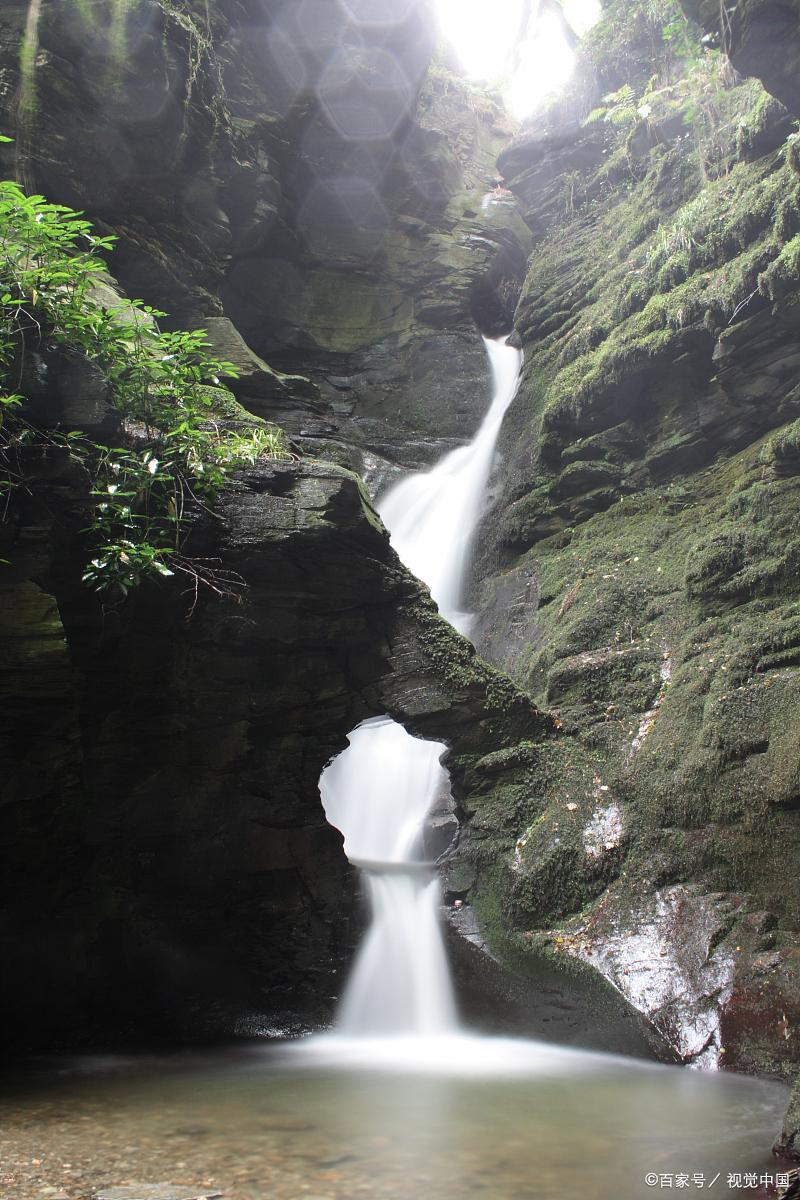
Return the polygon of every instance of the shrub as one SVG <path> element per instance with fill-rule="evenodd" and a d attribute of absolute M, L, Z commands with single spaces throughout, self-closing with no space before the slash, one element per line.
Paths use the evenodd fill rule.
<path fill-rule="evenodd" d="M 65 206 L 49 204 L 40 196 L 27 197 L 14 183 L 0 181 L 0 489 L 6 493 L 6 504 L 24 481 L 21 453 L 30 444 L 67 444 L 91 471 L 93 508 L 87 533 L 93 556 L 83 578 L 95 590 L 126 592 L 145 578 L 181 571 L 206 584 L 229 587 L 232 580 L 188 560 L 181 553 L 188 530 L 187 510 L 191 502 L 207 507 L 236 465 L 267 457 L 289 457 L 281 430 L 261 424 L 243 432 L 220 427 L 213 420 L 209 383 L 219 384 L 219 374 L 234 375 L 233 367 L 213 359 L 203 331 L 160 333 L 156 320 L 165 314 L 121 300 L 118 308 L 104 309 L 91 292 L 105 266 L 98 253 L 111 247 L 114 239 L 93 237 L 90 224 Z M 136 449 L 102 446 L 80 433 L 36 428 L 25 419 L 23 402 L 14 385 L 25 350 L 44 341 L 54 342 L 68 354 L 88 357 L 108 379 L 111 401 L 125 422 L 137 428 Z"/>

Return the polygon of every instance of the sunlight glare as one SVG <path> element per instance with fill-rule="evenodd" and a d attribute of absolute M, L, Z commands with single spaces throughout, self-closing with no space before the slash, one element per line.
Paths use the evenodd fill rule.
<path fill-rule="evenodd" d="M 567 21 L 578 36 L 582 36 L 598 22 L 602 13 L 600 0 L 563 0 L 562 7 Z"/>
<path fill-rule="evenodd" d="M 489 6 L 486 0 L 436 0 L 441 33 L 454 48 L 467 75 L 475 79 L 494 81 L 507 68 L 513 51 L 518 63 L 508 88 L 507 102 L 512 113 L 520 119 L 529 114 L 546 94 L 566 83 L 572 70 L 573 54 L 566 42 L 556 16 L 545 8 L 538 21 L 535 37 L 519 42 L 524 0 L 496 0 Z M 601 14 L 600 0 L 563 0 L 564 15 L 573 29 L 580 37 L 596 23 Z"/>
<path fill-rule="evenodd" d="M 556 17 L 550 12 L 546 12 L 540 20 L 535 39 L 528 39 L 520 45 L 520 65 L 513 77 L 508 97 L 508 104 L 513 115 L 520 119 L 528 115 L 545 95 L 566 83 L 572 71 L 574 56 L 566 42 Z"/>
<path fill-rule="evenodd" d="M 522 0 L 495 0 L 489 9 L 485 0 L 436 0 L 441 31 L 444 36 L 454 47 L 467 74 L 479 78 L 490 79 L 501 71 L 518 33 L 522 14 Z"/>

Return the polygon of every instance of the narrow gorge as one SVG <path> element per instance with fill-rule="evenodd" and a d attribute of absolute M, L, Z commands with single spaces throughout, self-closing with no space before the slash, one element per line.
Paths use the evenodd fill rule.
<path fill-rule="evenodd" d="M 470 80 L 424 0 L 10 0 L 0 8 L 0 149 L 4 246 L 0 681 L 3 691 L 3 1027 L 8 1056 L 149 1052 L 154 1047 L 270 1044 L 329 1028 L 369 915 L 359 860 L 380 887 L 440 888 L 445 951 L 464 1028 L 558 1047 L 793 1085 L 800 1069 L 800 140 L 800 0 L 601 0 L 596 23 L 578 37 L 558 0 L 524 4 L 519 46 L 553 14 L 575 60 L 570 78 L 521 121 L 510 113 L 506 84 Z M 325 794 L 365 729 L 410 733 L 437 782 L 415 842 L 343 837 L 329 807 L 351 802 Z M 415 491 L 483 445 L 485 460 L 459 502 L 464 522 L 427 543 L 414 522 Z M 140 386 L 141 346 L 159 344 L 158 404 L 186 414 L 170 428 L 121 400 Z M 486 345 L 514 358 L 491 444 L 479 440 L 494 392 Z M 166 468 L 163 527 L 176 528 L 174 546 L 138 544 Z M 800 1158 L 800 1088 L 775 1143 L 785 1163 Z M 25 219 L 52 240 L 17 242 L 23 196 L 42 198 Z M 88 224 L 68 245 L 53 232 L 71 209 Z M 127 363 L 102 356 L 99 337 L 130 348 Z M 397 882 L 396 864 L 424 865 L 424 874 Z M 398 774 L 388 741 L 376 758 Z M 408 517 L 415 553 L 397 533 Z M 55 317 L 78 294 L 68 326 Z"/>

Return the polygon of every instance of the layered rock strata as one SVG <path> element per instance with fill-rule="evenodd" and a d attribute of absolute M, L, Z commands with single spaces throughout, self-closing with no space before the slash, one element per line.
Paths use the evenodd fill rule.
<path fill-rule="evenodd" d="M 200 16 L 188 5 L 133 4 L 121 18 L 114 5 L 45 1 L 40 5 L 10 4 L 0 13 L 0 57 L 6 132 L 16 144 L 4 148 L 7 169 L 50 198 L 86 212 L 100 232 L 117 237 L 108 265 L 127 294 L 165 311 L 164 328 L 194 328 L 227 316 L 254 352 L 285 374 L 310 376 L 312 386 L 241 386 L 242 398 L 263 416 L 265 401 L 306 452 L 361 470 L 364 456 L 390 461 L 389 469 L 424 466 L 475 431 L 488 398 L 473 318 L 488 333 L 508 332 L 531 240 L 512 197 L 498 188 L 495 159 L 513 130 L 497 99 L 466 85 L 441 62 L 429 71 L 434 25 L 425 4 L 390 1 L 364 19 L 357 7 L 319 0 L 265 6 L 248 0 L 215 0 Z"/>
<path fill-rule="evenodd" d="M 5 678 L 10 713 L 6 807 L 13 853 L 7 875 L 5 945 L 19 984 L 7 1000 L 11 1037 L 37 1043 L 85 1036 L 86 1030 L 201 1034 L 315 1021 L 327 1014 L 359 929 L 354 878 L 320 807 L 316 783 L 323 765 L 362 717 L 389 710 L 412 728 L 452 743 L 513 739 L 541 719 L 523 695 L 481 665 L 437 618 L 424 590 L 399 566 L 351 468 L 377 487 L 401 470 L 426 464 L 473 433 L 489 399 L 488 375 L 472 312 L 489 332 L 507 328 L 529 245 L 527 229 L 507 196 L 495 195 L 494 158 L 509 132 L 496 101 L 463 85 L 444 65 L 426 76 L 432 45 L 428 11 L 416 4 L 392 4 L 378 21 L 324 1 L 282 6 L 214 2 L 198 15 L 190 6 L 45 3 L 6 5 L 0 17 L 6 170 L 54 201 L 81 209 L 116 242 L 98 301 L 114 310 L 125 292 L 164 311 L 164 328 L 205 328 L 212 344 L 238 371 L 219 417 L 238 426 L 267 415 L 291 435 L 295 452 L 321 461 L 253 472 L 192 535 L 198 557 L 213 571 L 247 584 L 244 604 L 221 598 L 196 604 L 167 587 L 146 589 L 127 605 L 102 604 L 79 585 L 90 483 L 77 464 L 57 451 L 25 464 L 28 498 L 3 525 L 10 649 Z M 67 357 L 50 347 L 21 364 L 27 417 L 46 427 L 59 422 L 107 441 L 120 435 L 103 376 L 77 377 Z"/>
<path fill-rule="evenodd" d="M 655 84 L 639 51 L 629 90 L 602 100 L 612 70 L 642 43 L 636 17 L 614 13 L 586 42 L 583 74 L 574 91 L 513 142 L 498 162 L 508 188 L 519 197 L 537 241 L 515 319 L 525 352 L 525 380 L 503 428 L 496 501 L 483 526 L 476 643 L 483 657 L 510 673 L 557 721 L 561 737 L 474 761 L 466 777 L 471 817 L 447 878 L 455 913 L 497 957 L 523 975 L 557 967 L 581 977 L 599 974 L 654 1024 L 682 1062 L 792 1078 L 797 1066 L 798 975 L 797 798 L 799 786 L 795 435 L 800 357 L 796 258 L 800 220 L 797 155 L 790 114 L 754 81 L 736 77 L 719 54 Z M 631 111 L 616 129 L 613 116 L 627 102 Z"/>
<path fill-rule="evenodd" d="M 641 11 L 609 12 L 586 43 L 577 87 L 507 146 L 507 121 L 492 97 L 465 86 L 440 61 L 425 75 L 431 48 L 424 10 L 409 4 L 366 24 L 339 4 L 210 4 L 205 18 L 153 4 L 134 6 L 118 28 L 103 7 L 42 2 L 35 26 L 26 5 L 4 7 L 0 50 L 16 167 L 51 199 L 76 205 L 119 239 L 110 264 L 127 292 L 168 311 L 165 325 L 201 327 L 238 372 L 227 418 L 267 417 L 288 430 L 300 461 L 243 471 L 213 517 L 197 513 L 193 552 L 246 580 L 246 598 L 199 601 L 153 585 L 123 607 L 103 606 L 79 586 L 88 480 L 65 454 L 29 463 L 30 497 L 7 534 L 9 757 L 7 816 L 13 846 L 4 941 L 19 983 L 7 1016 L 41 1044 L 43 1025 L 70 1041 L 90 1020 L 107 1031 L 190 1033 L 298 1028 L 325 1018 L 359 925 L 354 880 L 315 793 L 320 769 L 362 717 L 388 711 L 415 732 L 447 741 L 462 838 L 445 865 L 454 957 L 471 1014 L 567 1040 L 789 1078 L 796 1062 L 797 958 L 796 485 L 800 467 L 797 294 L 798 185 L 791 6 L 738 5 L 721 31 L 709 6 L 687 6 L 752 80 L 742 83 L 720 56 L 696 60 L 699 31 L 688 30 L 684 63 Z M 475 327 L 505 333 L 521 285 L 515 321 L 525 352 L 525 382 L 504 426 L 493 504 L 482 529 L 474 599 L 479 654 L 517 681 L 496 674 L 438 619 L 425 592 L 398 564 L 354 473 L 376 491 L 400 471 L 425 465 L 475 432 L 489 392 Z M 69 379 L 63 362 L 42 388 L 31 371 L 27 397 L 42 419 L 105 428 L 103 379 Z M 763 33 L 778 14 L 785 34 L 766 55 Z M 370 127 L 348 125 L 353 110 L 370 111 Z M 781 1149 L 795 1153 L 791 1113 Z"/>

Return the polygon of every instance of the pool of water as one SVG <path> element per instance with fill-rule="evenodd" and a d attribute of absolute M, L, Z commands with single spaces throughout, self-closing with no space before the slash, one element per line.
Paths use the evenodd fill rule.
<path fill-rule="evenodd" d="M 728 1174 L 768 1176 L 790 1169 L 768 1153 L 789 1098 L 783 1085 L 726 1074 L 706 1074 L 519 1041 L 459 1037 L 350 1043 L 324 1037 L 294 1043 L 136 1059 L 85 1058 L 5 1075 L 0 1113 L 1 1197 L 84 1200 L 104 1187 L 166 1182 L 195 1188 L 195 1194 L 223 1192 L 228 1200 L 301 1200 L 408 1197 L 418 1200 L 528 1200 L 632 1200 L 682 1189 L 684 1197 L 712 1189 L 712 1196 L 775 1195 L 774 1186 L 729 1186 Z"/>

